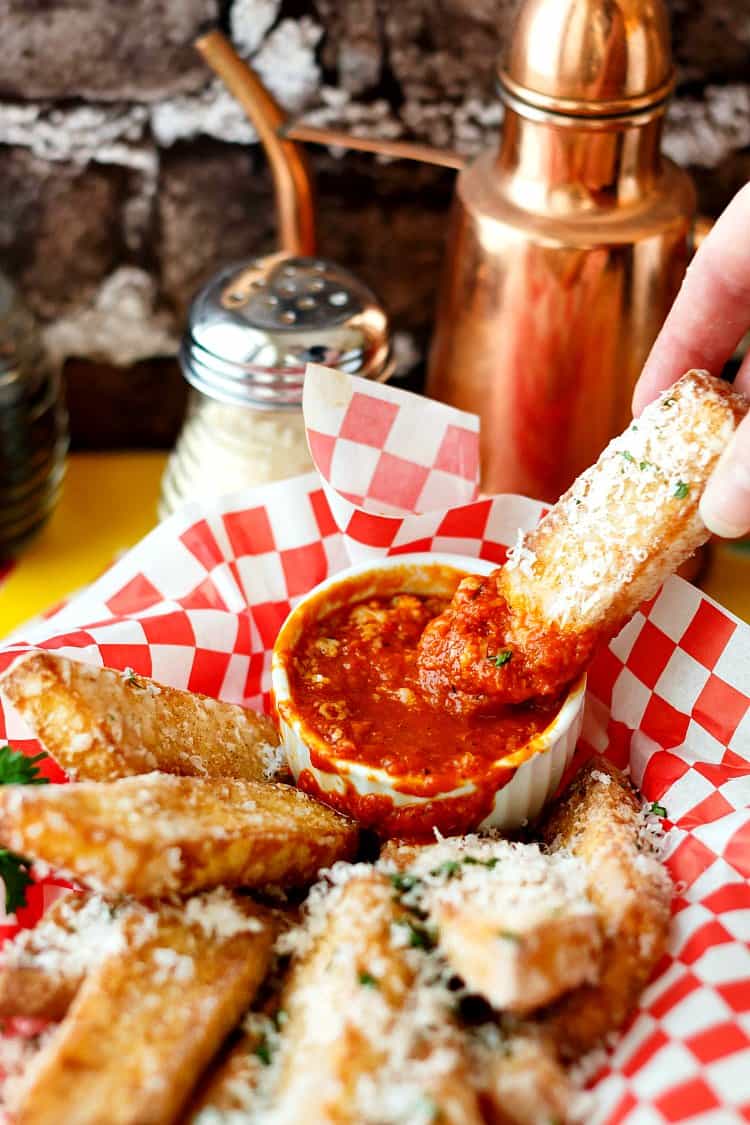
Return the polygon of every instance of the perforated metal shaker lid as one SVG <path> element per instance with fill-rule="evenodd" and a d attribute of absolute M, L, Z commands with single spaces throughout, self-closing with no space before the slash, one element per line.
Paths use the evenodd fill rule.
<path fill-rule="evenodd" d="M 187 330 L 181 346 L 180 358 L 185 377 L 194 387 L 214 399 L 261 409 L 295 408 L 301 404 L 305 367 L 308 362 L 321 363 L 368 378 L 384 381 L 391 373 L 392 363 L 387 316 L 372 292 L 347 270 L 324 259 L 275 255 L 229 266 L 218 273 L 195 297 L 190 310 Z"/>

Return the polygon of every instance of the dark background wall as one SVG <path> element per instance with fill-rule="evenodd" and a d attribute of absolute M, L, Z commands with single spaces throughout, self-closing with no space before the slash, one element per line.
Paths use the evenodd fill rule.
<path fill-rule="evenodd" d="M 253 130 L 192 49 L 200 30 L 219 22 L 287 108 L 313 122 L 367 134 L 423 140 L 471 154 L 494 141 L 503 116 L 494 92 L 494 65 L 510 28 L 514 0 L 131 0 L 5 0 L 0 5 L 0 268 L 16 279 L 45 326 L 48 345 L 65 362 L 74 438 L 78 447 L 169 445 L 183 410 L 184 390 L 175 362 L 152 358 L 172 354 L 190 296 L 221 262 L 275 247 L 270 178 Z M 428 336 L 453 172 L 318 150 L 312 153 L 317 177 L 321 251 L 358 271 L 377 290 L 392 314 L 402 356 L 420 356 Z M 679 85 L 666 130 L 666 151 L 696 175 L 703 211 L 716 214 L 750 174 L 750 0 L 670 0 Z"/>

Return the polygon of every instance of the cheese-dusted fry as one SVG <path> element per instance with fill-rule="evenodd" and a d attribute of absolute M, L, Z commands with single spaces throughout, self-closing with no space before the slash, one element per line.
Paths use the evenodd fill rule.
<path fill-rule="evenodd" d="M 252 998 L 269 966 L 274 930 L 266 913 L 247 899 L 218 891 L 190 899 L 181 907 L 160 903 L 128 919 L 123 927 L 125 950 L 109 956 L 87 976 L 64 1022 L 31 1067 L 17 1094 L 13 1109 L 15 1125 L 89 1125 L 167 1125 L 175 1121 L 199 1075 Z"/>
<path fill-rule="evenodd" d="M 506 565 L 486 578 L 469 577 L 462 582 L 450 608 L 426 628 L 420 643 L 420 682 L 431 699 L 459 713 L 559 692 L 587 664 L 597 639 L 613 633 L 709 536 L 697 509 L 708 478 L 749 406 L 745 398 L 705 372 L 687 373 L 606 448 L 595 465 L 582 474 L 535 529 L 521 536 Z"/>
<path fill-rule="evenodd" d="M 394 884 L 404 890 L 403 901 L 427 913 L 436 927 L 440 949 L 471 991 L 483 995 L 496 1009 L 523 1015 L 544 1006 L 583 982 L 596 980 L 602 943 L 599 918 L 587 892 L 587 873 L 583 862 L 566 853 L 545 855 L 537 845 L 469 837 L 450 839 L 421 849 L 410 847 L 388 851 L 380 866 L 395 865 L 398 873 L 392 876 Z"/>
<path fill-rule="evenodd" d="M 282 1003 L 287 1016 L 278 1054 L 268 1122 L 273 1125 L 296 1125 L 300 1120 L 335 1125 L 402 1122 L 411 1125 L 439 1120 L 454 1125 L 478 1125 L 482 1120 L 469 1078 L 469 1065 L 441 993 L 426 986 L 424 967 L 428 938 L 426 932 L 399 903 L 389 880 L 372 868 L 355 868 L 347 882 L 334 888 L 321 905 L 317 930 L 294 970 Z"/>
<path fill-rule="evenodd" d="M 550 1043 L 530 1031 L 507 1038 L 499 1048 L 492 1052 L 482 1051 L 479 1055 L 480 1064 L 478 1078 L 487 1125 L 566 1125 L 575 1119 L 576 1104 L 579 1097 L 578 1091 L 556 1058 Z"/>
<path fill-rule="evenodd" d="M 56 1024 L 45 1024 L 40 1031 L 35 1020 L 31 1027 L 25 1028 L 23 1033 L 17 1028 L 10 1030 L 4 1027 L 0 1040 L 0 1120 L 5 1125 L 13 1125 L 9 1115 L 17 1099 L 17 1092 L 30 1068 L 40 1053 L 56 1030 Z"/>
<path fill-rule="evenodd" d="M 245 1022 L 242 1032 L 217 1061 L 197 1092 L 184 1119 L 184 1125 L 225 1125 L 230 1125 L 257 1109 L 257 1091 L 270 1057 L 270 1044 L 277 1033 L 271 1018 L 253 1014 Z"/>
<path fill-rule="evenodd" d="M 187 776 L 228 777 L 256 780 L 272 777 L 280 766 L 278 738 L 271 719 L 242 707 L 162 685 L 146 677 L 83 664 L 51 652 L 37 651 L 20 656 L 0 679 L 0 691 L 17 708 L 46 750 L 73 779 L 106 781 L 156 770 Z"/>
<path fill-rule="evenodd" d="M 542 831 L 552 850 L 567 849 L 585 862 L 589 875 L 589 893 L 599 910 L 604 926 L 604 944 L 598 984 L 580 988 L 559 1002 L 543 1020 L 564 1055 L 574 1057 L 596 1046 L 609 1032 L 620 1027 L 630 1013 L 664 951 L 668 932 L 672 886 L 665 868 L 652 853 L 638 799 L 624 777 L 603 759 L 598 759 L 584 768 L 546 819 Z"/>
<path fill-rule="evenodd" d="M 0 840 L 12 849 L 61 869 L 91 888 L 143 897 L 188 893 L 213 886 L 303 885 L 313 880 L 319 869 L 340 858 L 351 858 L 357 843 L 357 828 L 349 821 L 295 788 L 278 784 L 222 779 L 185 778 L 154 773 L 107 783 L 86 782 L 38 787 L 0 786 Z"/>
<path fill-rule="evenodd" d="M 56 900 L 33 929 L 21 931 L 0 949 L 0 1018 L 20 1016 L 56 1020 L 62 1019 L 86 974 L 106 956 L 123 948 L 122 926 L 129 909 L 127 902 L 107 900 L 96 894 L 68 892 Z"/>

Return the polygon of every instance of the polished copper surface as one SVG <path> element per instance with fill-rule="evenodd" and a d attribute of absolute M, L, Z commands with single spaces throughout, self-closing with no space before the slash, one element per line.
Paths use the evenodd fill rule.
<path fill-rule="evenodd" d="M 280 128 L 279 135 L 285 139 L 335 147 L 387 156 L 398 159 L 407 159 L 419 162 L 457 169 L 463 168 L 467 162 L 460 154 L 447 150 L 438 149 L 425 144 L 372 137 L 360 137 L 336 130 L 308 125 L 303 121 L 287 123 Z"/>
<path fill-rule="evenodd" d="M 312 177 L 300 146 L 279 137 L 279 131 L 286 121 L 285 113 L 249 66 L 237 54 L 228 39 L 217 29 L 196 40 L 196 48 L 240 104 L 257 131 L 269 161 L 274 181 L 280 245 L 286 253 L 302 256 L 314 255 L 316 248 Z"/>
<path fill-rule="evenodd" d="M 586 116 L 631 113 L 664 100 L 672 89 L 674 80 L 667 13 L 662 0 L 526 0 L 519 12 L 506 62 L 499 70 L 500 83 L 516 97 L 549 111 Z"/>
<path fill-rule="evenodd" d="M 633 386 L 681 282 L 687 264 L 696 198 L 690 177 L 660 153 L 663 116 L 673 77 L 666 14 L 662 0 L 526 0 L 520 11 L 500 85 L 507 109 L 499 151 L 484 154 L 458 175 L 428 377 L 428 394 L 481 415 L 482 424 L 482 488 L 491 492 L 519 492 L 553 502 L 598 455 L 609 439 L 628 425 Z"/>

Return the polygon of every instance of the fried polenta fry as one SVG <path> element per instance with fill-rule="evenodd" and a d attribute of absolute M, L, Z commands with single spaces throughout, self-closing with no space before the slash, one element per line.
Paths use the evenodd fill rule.
<path fill-rule="evenodd" d="M 582 770 L 542 824 L 541 832 L 553 852 L 566 849 L 586 863 L 591 898 L 597 906 L 604 925 L 604 943 L 598 983 L 575 990 L 552 1008 L 542 1021 L 565 1057 L 576 1057 L 588 1051 L 625 1022 L 665 949 L 670 916 L 672 886 L 667 872 L 643 839 L 643 821 L 638 799 L 623 775 L 603 759 L 597 759 Z"/>
<path fill-rule="evenodd" d="M 59 868 L 93 889 L 144 897 L 184 894 L 215 886 L 301 885 L 312 881 L 320 868 L 353 855 L 358 839 L 356 825 L 297 789 L 279 784 L 223 779 L 197 779 L 154 773 L 107 783 L 86 782 L 38 787 L 0 786 L 0 840 L 12 849 Z"/>
<path fill-rule="evenodd" d="M 480 1097 L 487 1125 L 538 1125 L 544 1124 L 566 1125 L 574 1119 L 578 1091 L 557 1059 L 553 1047 L 530 1029 L 525 1033 L 520 1033 L 505 1041 L 501 1048 L 490 1053 L 482 1052 L 480 1070 L 477 1078 L 481 1091 Z"/>
<path fill-rule="evenodd" d="M 274 929 L 266 912 L 245 898 L 219 891 L 190 899 L 182 906 L 157 904 L 128 919 L 123 927 L 125 950 L 109 956 L 87 976 L 65 1020 L 30 1069 L 18 1092 L 13 1110 L 15 1125 L 59 1125 L 64 1106 L 65 1125 L 168 1125 L 176 1119 L 201 1072 L 254 995 L 265 974 L 271 955 Z"/>
<path fill-rule="evenodd" d="M 122 948 L 122 925 L 130 907 L 124 902 L 108 901 L 96 894 L 68 892 L 56 900 L 33 929 L 21 931 L 0 949 L 0 1017 L 32 1017 L 55 1021 L 64 1017 L 85 975 L 107 955 Z"/>
<path fill-rule="evenodd" d="M 250 1115 L 256 1107 L 256 1095 L 258 1086 L 267 1065 L 268 1035 L 259 1020 L 251 1030 L 245 1029 L 218 1060 L 201 1085 L 184 1118 L 183 1125 L 219 1125 L 227 1116 L 230 1122 L 241 1115 Z M 271 1020 L 267 1019 L 268 1028 L 272 1028 Z"/>
<path fill-rule="evenodd" d="M 86 665 L 51 652 L 33 651 L 18 658 L 0 679 L 0 692 L 18 709 L 44 748 L 74 780 L 110 781 L 155 770 L 186 776 L 223 777 L 258 780 L 271 778 L 279 766 L 278 737 L 271 719 L 237 705 L 220 702 L 200 694 L 174 689 L 143 676 Z"/>
<path fill-rule="evenodd" d="M 479 1125 L 482 1119 L 469 1077 L 469 1064 L 458 1035 L 439 999 L 434 1006 L 428 991 L 420 986 L 421 937 L 407 911 L 398 903 L 388 879 L 372 868 L 362 868 L 330 893 L 322 925 L 294 970 L 282 1003 L 287 1016 L 278 1054 L 275 1086 L 269 1116 L 274 1125 L 296 1125 L 301 1119 L 317 1125 L 342 1125 L 401 1120 L 415 1123 L 441 1120 L 448 1125 Z"/>
<path fill-rule="evenodd" d="M 460 584 L 450 608 L 427 626 L 420 643 L 420 684 L 430 698 L 450 710 L 465 713 L 557 693 L 581 673 L 601 637 L 612 635 L 710 535 L 699 514 L 699 499 L 719 458 L 748 409 L 748 399 L 706 372 L 689 371 L 604 449 L 595 465 L 585 471 L 534 529 L 520 536 L 505 565 L 485 578 L 470 576 Z"/>
<path fill-rule="evenodd" d="M 472 992 L 482 995 L 495 1009 L 523 1015 L 542 1007 L 583 982 L 596 980 L 602 943 L 599 919 L 586 890 L 586 872 L 581 861 L 566 855 L 546 855 L 535 845 L 470 836 L 450 839 L 419 849 L 410 846 L 386 849 L 380 865 L 394 864 L 401 872 L 396 881 L 407 888 L 406 901 L 427 912 L 437 929 L 438 941 L 444 955 Z"/>

